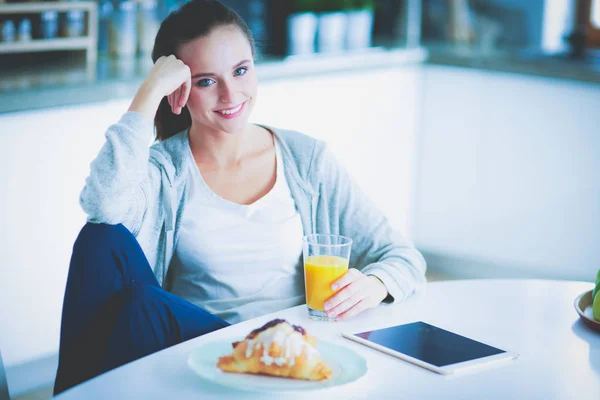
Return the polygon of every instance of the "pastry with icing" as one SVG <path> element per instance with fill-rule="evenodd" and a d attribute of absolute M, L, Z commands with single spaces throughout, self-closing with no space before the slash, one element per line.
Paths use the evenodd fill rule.
<path fill-rule="evenodd" d="M 233 343 L 233 353 L 219 358 L 217 365 L 224 372 L 259 374 L 315 381 L 319 381 L 331 378 L 332 370 L 322 362 L 320 354 L 317 348 L 317 339 L 306 332 L 302 327 L 293 325 L 282 319 L 276 319 L 249 333 L 243 341 Z"/>

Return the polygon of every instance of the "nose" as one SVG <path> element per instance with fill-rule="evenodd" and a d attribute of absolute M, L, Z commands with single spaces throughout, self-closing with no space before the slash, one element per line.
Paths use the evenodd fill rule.
<path fill-rule="evenodd" d="M 230 81 L 224 80 L 219 87 L 220 90 L 219 95 L 219 99 L 221 103 L 226 104 L 230 104 L 233 102 L 234 98 L 235 89 L 235 85 L 234 83 Z"/>

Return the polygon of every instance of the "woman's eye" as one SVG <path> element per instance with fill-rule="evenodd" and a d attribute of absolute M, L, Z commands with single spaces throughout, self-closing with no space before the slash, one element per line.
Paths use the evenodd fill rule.
<path fill-rule="evenodd" d="M 247 72 L 248 68 L 246 67 L 241 67 L 237 69 L 236 69 L 234 73 L 234 76 L 239 76 L 243 75 Z"/>
<path fill-rule="evenodd" d="M 206 87 L 211 85 L 215 82 L 211 79 L 205 78 L 207 79 L 202 79 L 197 82 L 197 85 L 201 87 Z"/>

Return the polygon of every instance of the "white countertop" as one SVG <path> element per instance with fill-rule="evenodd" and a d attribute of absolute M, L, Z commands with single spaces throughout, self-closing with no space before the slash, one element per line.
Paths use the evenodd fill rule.
<path fill-rule="evenodd" d="M 97 64 L 92 65 L 70 62 L 68 66 L 63 63 L 45 65 L 43 73 L 39 72 L 39 66 L 0 73 L 0 113 L 5 113 L 59 106 L 91 103 L 123 98 L 132 98 L 154 64 L 147 58 L 135 59 L 117 59 L 99 60 Z M 341 72 L 369 71 L 374 68 L 388 68 L 423 64 L 427 58 L 427 51 L 422 47 L 392 49 L 379 47 L 335 54 L 316 54 L 309 56 L 301 56 L 261 59 L 256 60 L 256 68 L 259 79 L 263 82 L 282 79 Z"/>
<path fill-rule="evenodd" d="M 305 327 L 312 334 L 323 340 L 350 348 L 367 360 L 368 372 L 355 382 L 314 392 L 285 393 L 286 400 L 314 396 L 321 398 L 368 399 L 407 398 L 430 399 L 600 399 L 600 334 L 589 329 L 580 320 L 573 306 L 574 299 L 581 293 L 592 288 L 592 283 L 536 280 L 464 280 L 429 283 L 424 294 L 395 305 L 382 305 L 345 322 L 335 323 L 317 322 L 308 319 L 305 306 L 300 306 L 247 321 L 189 341 L 154 354 L 104 374 L 63 393 L 56 399 L 164 399 L 169 398 L 240 399 L 281 398 L 282 394 L 252 393 L 225 388 L 197 377 L 186 364 L 189 353 L 200 345 L 222 339 L 243 337 L 251 330 L 277 317 Z M 487 368 L 450 376 L 442 376 L 340 337 L 342 331 L 358 332 L 421 320 L 486 343 L 519 353 L 517 360 Z"/>

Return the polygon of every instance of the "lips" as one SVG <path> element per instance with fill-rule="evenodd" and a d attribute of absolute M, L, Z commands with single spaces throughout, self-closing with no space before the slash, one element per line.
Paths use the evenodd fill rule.
<path fill-rule="evenodd" d="M 234 107 L 225 109 L 217 110 L 213 112 L 220 117 L 227 119 L 230 119 L 235 118 L 243 113 L 244 109 L 245 109 L 246 101 Z"/>

